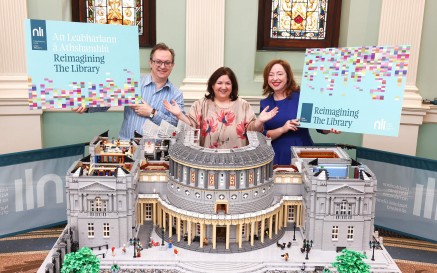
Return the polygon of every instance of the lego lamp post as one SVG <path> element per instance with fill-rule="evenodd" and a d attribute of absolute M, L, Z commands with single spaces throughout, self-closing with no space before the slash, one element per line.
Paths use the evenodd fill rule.
<path fill-rule="evenodd" d="M 369 242 L 370 249 L 371 247 L 372 249 L 372 256 L 371 260 L 374 261 L 375 261 L 375 255 L 374 257 L 375 252 L 375 248 L 379 248 L 380 247 L 380 243 L 377 240 L 373 239 L 373 240 Z"/>
<path fill-rule="evenodd" d="M 308 260 L 309 258 L 308 259 L 308 254 L 310 251 L 312 247 L 313 243 L 313 241 L 308 240 L 304 239 L 303 242 L 303 248 L 302 248 L 305 253 L 306 251 L 306 255 L 305 259 Z"/>
<path fill-rule="evenodd" d="M 133 240 L 133 248 L 134 246 L 133 258 L 136 258 L 137 254 L 136 252 L 137 244 L 139 241 L 140 240 L 134 237 Z"/>
<path fill-rule="evenodd" d="M 293 241 L 296 241 L 295 236 L 296 226 L 296 222 L 294 222 L 293 227 Z"/>

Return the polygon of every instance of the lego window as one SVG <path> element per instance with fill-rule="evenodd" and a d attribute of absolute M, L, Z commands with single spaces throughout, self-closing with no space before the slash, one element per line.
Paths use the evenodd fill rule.
<path fill-rule="evenodd" d="M 187 167 L 184 166 L 183 169 L 183 182 L 187 182 L 187 176 L 188 174 Z"/>
<path fill-rule="evenodd" d="M 209 174 L 208 186 L 214 186 L 215 185 L 214 180 L 214 174 Z"/>
<path fill-rule="evenodd" d="M 343 200 L 341 204 L 340 205 L 340 214 L 342 215 L 346 215 L 347 213 L 347 209 L 348 205 L 346 200 Z"/>
<path fill-rule="evenodd" d="M 199 171 L 199 185 L 202 186 L 203 186 L 204 182 L 204 171 Z"/>
<path fill-rule="evenodd" d="M 145 204 L 145 220 L 152 220 L 152 204 L 148 203 L 149 204 Z"/>
<path fill-rule="evenodd" d="M 225 187 L 225 175 L 224 173 L 220 173 L 219 180 L 219 187 L 222 189 L 226 188 Z"/>
<path fill-rule="evenodd" d="M 293 206 L 288 206 L 288 222 L 295 222 L 295 207 Z"/>
<path fill-rule="evenodd" d="M 254 175 L 253 171 L 249 171 L 249 184 L 252 185 L 254 184 Z"/>
<path fill-rule="evenodd" d="M 71 0 L 72 10 L 72 18 L 74 22 L 80 22 L 104 24 L 111 24 L 135 26 L 138 26 L 139 44 L 140 47 L 153 47 L 156 43 L 156 0 Z"/>
<path fill-rule="evenodd" d="M 88 223 L 88 238 L 94 238 L 94 223 Z"/>
<path fill-rule="evenodd" d="M 311 0 L 307 1 L 297 0 L 259 0 L 257 50 L 303 50 L 316 47 L 320 48 L 333 47 L 337 47 L 340 32 L 341 0 Z"/>
<path fill-rule="evenodd" d="M 234 174 L 230 174 L 229 181 L 230 188 L 231 187 L 235 187 L 235 185 L 236 175 Z"/>
<path fill-rule="evenodd" d="M 245 186 L 245 173 L 246 172 L 242 171 L 240 173 L 240 188 L 246 187 Z"/>
<path fill-rule="evenodd" d="M 103 236 L 104 238 L 108 238 L 110 237 L 109 224 L 110 223 L 104 223 L 103 226 Z"/>
<path fill-rule="evenodd" d="M 332 229 L 332 240 L 338 240 L 338 236 L 339 230 L 338 226 L 333 226 Z"/>
<path fill-rule="evenodd" d="M 191 170 L 190 173 L 190 183 L 195 183 L 196 177 L 195 171 L 193 170 Z"/>
<path fill-rule="evenodd" d="M 352 226 L 348 226 L 347 240 L 353 240 L 354 236 L 354 227 Z"/>

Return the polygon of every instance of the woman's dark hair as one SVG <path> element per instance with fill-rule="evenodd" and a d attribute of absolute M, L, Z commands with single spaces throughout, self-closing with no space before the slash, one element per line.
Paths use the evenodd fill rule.
<path fill-rule="evenodd" d="M 232 90 L 230 96 L 230 101 L 234 101 L 238 99 L 238 83 L 235 75 L 233 71 L 228 67 L 220 67 L 212 74 L 208 80 L 207 91 L 209 93 L 204 96 L 208 99 L 210 99 L 213 101 L 215 96 L 213 88 L 213 86 L 221 76 L 226 75 L 228 76 L 231 82 L 232 86 Z"/>
<path fill-rule="evenodd" d="M 299 90 L 299 86 L 296 82 L 290 65 L 287 61 L 279 59 L 275 59 L 275 60 L 270 61 L 266 66 L 263 73 L 264 82 L 263 83 L 263 95 L 270 95 L 274 93 L 273 89 L 269 86 L 268 82 L 268 78 L 271 70 L 274 65 L 276 64 L 280 64 L 284 69 L 287 75 L 287 80 L 285 93 L 286 97 L 290 97 L 291 93 Z"/>

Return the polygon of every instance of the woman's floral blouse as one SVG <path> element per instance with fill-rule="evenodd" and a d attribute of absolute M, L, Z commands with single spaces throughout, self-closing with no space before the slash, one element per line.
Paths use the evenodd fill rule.
<path fill-rule="evenodd" d="M 255 114 L 249 103 L 244 100 L 239 98 L 235 101 L 232 101 L 228 108 L 222 108 L 216 105 L 214 101 L 204 98 L 202 98 L 193 104 L 187 116 L 190 120 L 191 126 L 200 130 L 201 139 L 200 140 L 200 145 L 209 148 L 233 148 L 245 146 L 247 145 L 246 131 L 254 130 L 254 125 L 256 118 Z"/>

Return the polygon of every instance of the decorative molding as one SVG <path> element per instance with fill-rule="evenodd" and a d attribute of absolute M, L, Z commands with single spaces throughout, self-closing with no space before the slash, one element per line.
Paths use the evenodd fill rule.
<path fill-rule="evenodd" d="M 424 106 L 427 110 L 426 115 L 424 118 L 423 122 L 426 123 L 437 124 L 437 105 L 426 105 L 428 106 Z"/>

